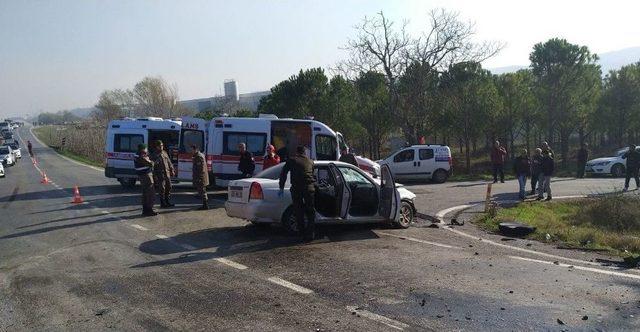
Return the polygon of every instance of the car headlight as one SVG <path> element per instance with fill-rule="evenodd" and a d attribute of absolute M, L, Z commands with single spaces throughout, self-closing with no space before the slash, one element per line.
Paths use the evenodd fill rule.
<path fill-rule="evenodd" d="M 603 161 L 605 162 L 600 162 L 595 164 L 595 166 L 604 166 L 608 165 L 612 163 L 612 161 Z"/>

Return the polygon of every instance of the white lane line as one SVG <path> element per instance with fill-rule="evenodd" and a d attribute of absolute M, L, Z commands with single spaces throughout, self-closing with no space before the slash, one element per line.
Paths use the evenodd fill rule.
<path fill-rule="evenodd" d="M 363 317 L 376 321 L 385 325 L 392 328 L 399 330 L 403 330 L 410 327 L 408 324 L 395 320 L 389 318 L 366 310 L 361 309 L 355 306 L 346 306 L 347 310 L 353 313 L 354 312 L 358 314 Z"/>
<path fill-rule="evenodd" d="M 193 246 L 188 244 L 184 244 L 177 241 L 165 235 L 159 234 L 156 235 L 156 237 L 160 239 L 165 240 L 173 244 L 183 248 L 190 251 L 194 250 L 198 249 L 197 248 Z"/>
<path fill-rule="evenodd" d="M 553 262 L 549 261 L 540 260 L 517 256 L 509 256 L 510 258 L 525 261 L 557 266 L 561 267 L 572 268 L 577 270 L 581 270 L 609 275 L 629 278 L 636 279 L 640 280 L 640 275 L 631 274 L 613 271 L 604 270 L 595 268 L 579 266 Z"/>
<path fill-rule="evenodd" d="M 103 211 L 100 211 L 100 213 L 105 214 L 110 214 L 110 212 L 105 210 L 101 210 Z"/>
<path fill-rule="evenodd" d="M 311 294 L 314 292 L 313 291 L 309 289 L 302 286 L 300 286 L 285 280 L 278 277 L 269 277 L 268 281 L 290 289 L 303 294 Z"/>
<path fill-rule="evenodd" d="M 139 230 L 143 231 L 147 231 L 149 230 L 145 227 L 137 224 L 132 224 L 128 225 Z"/>
<path fill-rule="evenodd" d="M 235 262 L 225 258 L 216 258 L 213 260 L 215 260 L 221 263 L 240 270 L 244 270 L 248 269 L 248 267 L 242 264 L 238 263 Z"/>
<path fill-rule="evenodd" d="M 158 237 L 156 238 L 167 240 L 169 239 L 169 237 L 165 235 L 159 234 L 154 236 Z"/>
<path fill-rule="evenodd" d="M 460 248 L 453 246 L 440 243 L 423 240 L 411 237 L 399 235 L 397 235 L 389 233 L 377 231 L 376 233 L 379 234 L 397 238 L 401 239 L 420 243 L 427 244 L 440 247 L 452 249 L 460 249 Z"/>
<path fill-rule="evenodd" d="M 444 217 L 448 214 L 452 212 L 466 209 L 475 206 L 473 205 L 459 205 L 442 210 L 436 213 L 435 217 L 441 222 L 444 222 Z"/>

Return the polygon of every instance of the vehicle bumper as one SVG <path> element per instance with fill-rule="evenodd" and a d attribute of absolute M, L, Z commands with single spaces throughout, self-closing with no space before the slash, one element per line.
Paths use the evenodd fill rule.
<path fill-rule="evenodd" d="M 279 222 L 282 214 L 281 208 L 280 204 L 272 204 L 259 201 L 245 203 L 226 201 L 225 204 L 225 209 L 228 216 L 247 220 L 251 222 L 260 223 L 270 223 Z"/>
<path fill-rule="evenodd" d="M 611 174 L 611 169 L 610 167 L 606 167 L 594 166 L 592 167 L 589 166 L 585 167 L 585 172 L 586 174 L 597 175 L 604 175 Z"/>
<path fill-rule="evenodd" d="M 138 177 L 134 169 L 124 168 L 106 167 L 105 170 L 105 176 L 108 178 L 136 178 Z"/>

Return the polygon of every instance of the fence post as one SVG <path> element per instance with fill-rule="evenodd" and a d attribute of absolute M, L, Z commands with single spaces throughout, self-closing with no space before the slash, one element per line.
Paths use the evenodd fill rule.
<path fill-rule="evenodd" d="M 487 186 L 485 202 L 485 212 L 486 214 L 489 210 L 489 208 L 491 201 L 491 195 L 492 187 L 492 183 L 488 183 Z"/>

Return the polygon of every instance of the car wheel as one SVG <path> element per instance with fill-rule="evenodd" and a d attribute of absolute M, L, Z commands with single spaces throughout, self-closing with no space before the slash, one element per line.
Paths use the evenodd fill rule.
<path fill-rule="evenodd" d="M 283 228 L 289 233 L 292 234 L 298 234 L 299 232 L 296 220 L 295 221 L 295 216 L 293 212 L 293 207 L 291 206 L 283 213 L 282 222 L 281 220 Z"/>
<path fill-rule="evenodd" d="M 446 171 L 442 169 L 438 169 L 433 175 L 432 177 L 432 181 L 435 183 L 443 183 L 446 181 L 448 176 Z"/>
<path fill-rule="evenodd" d="M 414 207 L 408 202 L 402 201 L 401 205 L 400 210 L 399 220 L 394 223 L 397 228 L 401 228 L 405 229 L 409 227 L 412 222 L 414 221 L 415 215 Z"/>
<path fill-rule="evenodd" d="M 134 188 L 136 184 L 136 179 L 134 178 L 118 178 L 118 180 L 124 189 L 125 188 Z"/>
<path fill-rule="evenodd" d="M 622 177 L 624 176 L 625 168 L 622 164 L 616 164 L 612 166 L 611 170 L 611 174 L 615 177 Z"/>
<path fill-rule="evenodd" d="M 263 229 L 269 228 L 271 225 L 271 223 L 259 222 L 257 222 L 251 221 L 251 223 L 254 227 L 258 228 Z"/>

